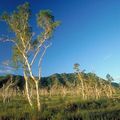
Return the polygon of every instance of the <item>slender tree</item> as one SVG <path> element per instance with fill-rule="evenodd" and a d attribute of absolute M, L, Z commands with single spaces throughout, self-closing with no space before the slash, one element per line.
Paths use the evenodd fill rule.
<path fill-rule="evenodd" d="M 42 30 L 41 34 L 38 35 L 33 32 L 33 30 L 30 24 L 31 12 L 29 5 L 29 3 L 25 3 L 25 4 L 18 6 L 16 12 L 15 10 L 12 14 L 4 13 L 3 13 L 2 17 L 1 17 L 3 21 L 5 21 L 10 28 L 13 33 L 14 33 L 14 37 L 12 38 L 4 37 L 0 40 L 2 41 L 11 42 L 15 43 L 13 45 L 13 60 L 17 67 L 21 67 L 23 69 L 23 73 L 25 80 L 25 86 L 27 98 L 31 107 L 33 107 L 33 105 L 32 101 L 30 97 L 29 90 L 29 85 L 28 83 L 31 78 L 32 80 L 35 85 L 36 90 L 37 106 L 39 111 L 41 107 L 40 107 L 39 88 L 39 82 L 41 78 L 41 65 L 42 61 L 47 49 L 51 44 L 50 39 L 55 29 L 59 24 L 60 22 L 54 20 L 54 16 L 52 15 L 51 11 L 47 10 L 43 10 L 38 13 L 37 16 L 37 23 L 40 28 L 41 32 Z M 37 63 L 38 65 L 38 78 L 36 78 L 33 72 L 34 67 L 34 63 Z"/>
<path fill-rule="evenodd" d="M 111 84 L 114 79 L 113 79 L 109 73 L 108 75 L 107 73 L 106 78 L 108 82 L 109 95 L 109 97 L 112 97 L 113 93 L 113 91 L 112 84 Z"/>
<path fill-rule="evenodd" d="M 84 83 L 81 72 L 80 71 L 79 66 L 81 66 L 77 63 L 74 64 L 74 69 L 76 72 L 78 76 L 79 81 L 80 79 L 81 86 L 82 98 L 85 99 L 85 90 Z"/>

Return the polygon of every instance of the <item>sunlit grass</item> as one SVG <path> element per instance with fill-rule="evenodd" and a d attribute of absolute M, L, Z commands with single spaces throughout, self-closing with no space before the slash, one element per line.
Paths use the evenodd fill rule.
<path fill-rule="evenodd" d="M 60 96 L 48 97 L 41 96 L 41 104 L 42 108 L 41 112 L 37 112 L 36 107 L 32 109 L 30 107 L 27 101 L 23 97 L 19 98 L 16 97 L 12 99 L 9 103 L 2 103 L 4 102 L 0 101 L 0 119 L 3 119 L 8 117 L 10 120 L 23 119 L 35 119 L 46 120 L 44 119 L 53 120 L 75 120 L 79 119 L 84 120 L 94 120 L 95 118 L 99 120 L 103 118 L 102 117 L 106 120 L 110 118 L 120 118 L 120 99 L 109 99 L 91 100 L 81 101 L 81 99 L 80 98 L 76 96 L 77 97 L 68 96 L 64 97 Z"/>

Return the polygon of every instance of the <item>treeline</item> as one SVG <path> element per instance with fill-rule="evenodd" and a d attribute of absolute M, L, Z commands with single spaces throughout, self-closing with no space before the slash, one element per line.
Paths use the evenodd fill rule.
<path fill-rule="evenodd" d="M 98 99 L 102 97 L 105 97 L 110 98 L 117 95 L 117 92 L 119 95 L 119 85 L 116 83 L 112 83 L 110 74 L 109 76 L 108 74 L 107 77 L 108 80 L 103 79 L 99 77 L 95 74 L 93 73 L 89 73 L 80 72 L 76 73 L 72 73 L 66 74 L 67 73 L 58 74 L 54 74 L 48 77 L 42 77 L 40 81 L 39 82 L 39 94 L 44 96 L 48 96 L 59 95 L 63 96 L 63 97 L 67 95 L 78 96 L 82 99 L 84 100 L 87 99 Z M 20 95 L 25 96 L 25 81 L 23 76 L 15 75 L 8 75 L 4 76 L 1 76 L 0 79 L 0 90 L 2 94 L 1 96 L 6 99 L 9 96 L 13 96 Z M 29 91 L 31 97 L 35 96 L 35 87 L 30 78 L 29 79 L 29 85 L 31 89 Z M 37 77 L 36 78 L 37 80 Z"/>
<path fill-rule="evenodd" d="M 59 86 L 70 87 L 74 87 L 80 84 L 80 82 L 76 74 L 74 73 L 64 73 L 60 74 L 56 73 L 57 74 L 54 74 L 50 76 L 46 77 L 42 77 L 40 81 L 39 86 L 43 88 L 50 88 L 54 86 Z M 13 87 L 19 87 L 19 89 L 23 90 L 24 88 L 25 83 L 24 78 L 23 76 L 17 75 L 7 75 L 3 76 L 0 76 L 0 88 L 4 87 L 2 86 L 8 83 L 12 78 L 13 83 L 14 83 Z M 106 80 L 97 76 L 95 73 L 82 73 L 83 78 L 81 79 L 84 79 L 85 82 L 90 83 L 91 81 L 91 84 L 96 83 L 101 83 L 101 82 L 105 84 L 109 84 L 110 83 Z M 113 82 L 111 83 L 113 87 L 117 87 L 118 89 L 119 85 L 118 83 Z"/>

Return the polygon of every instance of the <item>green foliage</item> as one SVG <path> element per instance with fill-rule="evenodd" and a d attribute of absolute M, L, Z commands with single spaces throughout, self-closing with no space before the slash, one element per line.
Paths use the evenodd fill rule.
<path fill-rule="evenodd" d="M 106 78 L 110 83 L 114 80 L 110 74 L 108 74 L 107 73 Z"/>
<path fill-rule="evenodd" d="M 58 21 L 54 21 L 54 16 L 53 16 L 51 11 L 49 10 L 43 10 L 39 12 L 37 16 L 37 18 L 38 26 L 39 26 L 46 31 L 50 32 L 56 28 L 58 25 L 59 27 L 60 22 Z"/>
<path fill-rule="evenodd" d="M 43 29 L 43 31 L 39 36 L 38 34 L 37 39 L 35 39 L 32 43 L 33 47 L 36 47 L 38 45 L 36 44 L 43 43 L 45 38 L 45 40 L 46 40 L 52 37 L 53 31 L 54 31 L 56 27 L 60 25 L 60 21 L 56 21 L 54 20 L 54 16 L 53 16 L 51 11 L 49 10 L 41 10 L 37 15 L 37 23 L 39 27 Z"/>
<path fill-rule="evenodd" d="M 79 67 L 80 67 L 79 63 L 75 63 L 73 69 L 77 72 L 81 71 L 80 70 Z"/>
<path fill-rule="evenodd" d="M 28 40 L 29 40 L 29 39 L 31 36 L 31 28 L 29 24 L 28 24 L 30 17 L 31 11 L 30 13 L 29 5 L 30 4 L 26 3 L 22 5 L 20 5 L 17 9 L 17 11 L 14 11 L 10 16 L 7 12 L 3 13 L 2 18 L 9 26 L 10 27 L 12 31 L 16 33 L 16 41 L 17 39 L 20 43 L 21 38 L 20 40 L 20 34 L 23 34 L 24 32 L 24 35 L 30 37 L 25 39 Z"/>

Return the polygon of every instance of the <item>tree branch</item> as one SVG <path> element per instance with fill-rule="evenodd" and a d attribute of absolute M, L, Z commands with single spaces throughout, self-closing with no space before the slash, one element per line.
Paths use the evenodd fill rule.
<path fill-rule="evenodd" d="M 1 42 L 11 42 L 15 44 L 19 51 L 23 54 L 23 53 L 19 46 L 14 40 L 10 39 L 0 39 Z"/>
<path fill-rule="evenodd" d="M 44 35 L 43 40 L 38 46 L 32 60 L 30 64 L 32 66 L 35 60 L 35 59 L 37 56 L 39 52 L 41 47 L 44 43 L 46 40 L 46 35 L 45 37 Z"/>
<path fill-rule="evenodd" d="M 49 47 L 53 44 L 52 43 L 48 44 L 50 45 L 44 46 L 44 50 L 39 60 L 38 66 L 39 70 L 38 69 L 39 73 L 39 81 L 41 77 L 41 67 L 42 61 L 48 47 Z"/>

